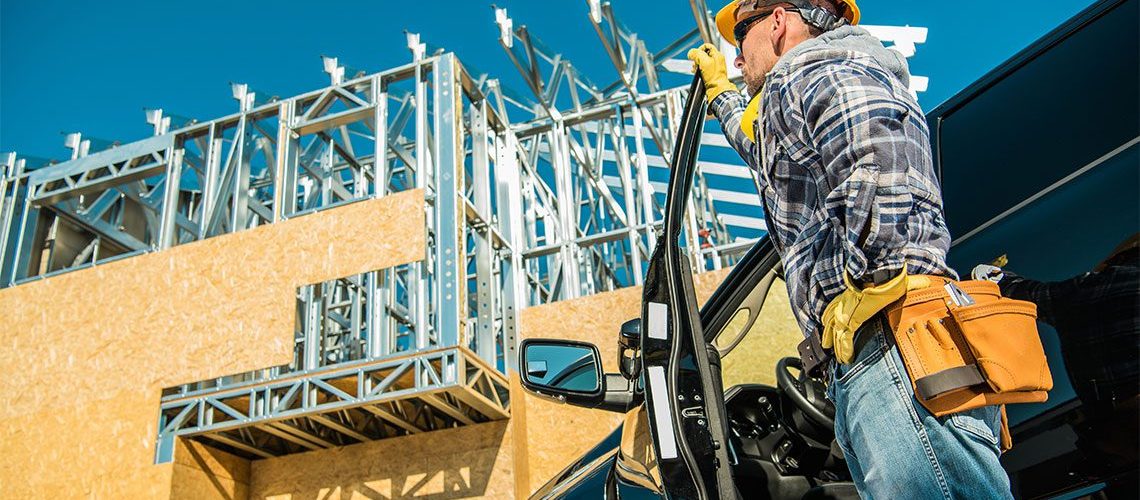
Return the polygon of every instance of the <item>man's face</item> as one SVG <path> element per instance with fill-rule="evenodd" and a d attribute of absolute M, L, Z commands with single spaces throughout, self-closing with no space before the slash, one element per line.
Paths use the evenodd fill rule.
<path fill-rule="evenodd" d="M 739 52 L 734 62 L 734 66 L 741 70 L 745 84 L 748 89 L 750 96 L 755 96 L 762 88 L 766 74 L 771 71 L 778 59 L 774 45 L 774 23 L 777 16 L 783 17 L 786 12 L 781 6 L 772 10 L 760 13 L 751 13 L 746 19 L 762 18 L 758 21 L 754 21 L 750 24 L 746 35 L 740 43 Z"/>

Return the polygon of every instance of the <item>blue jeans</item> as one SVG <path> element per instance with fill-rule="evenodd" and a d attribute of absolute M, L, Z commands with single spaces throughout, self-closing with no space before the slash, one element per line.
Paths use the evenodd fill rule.
<path fill-rule="evenodd" d="M 862 498 L 894 499 L 899 498 L 967 498 L 971 499 L 1012 498 L 1008 476 L 999 464 L 1000 409 L 995 406 L 984 407 L 940 418 L 936 418 L 915 399 L 912 387 L 893 341 L 888 343 L 889 327 L 877 315 L 860 329 L 857 337 L 864 342 L 849 365 L 833 364 L 827 394 L 836 406 L 835 429 L 836 439 L 844 454 L 858 492 Z"/>

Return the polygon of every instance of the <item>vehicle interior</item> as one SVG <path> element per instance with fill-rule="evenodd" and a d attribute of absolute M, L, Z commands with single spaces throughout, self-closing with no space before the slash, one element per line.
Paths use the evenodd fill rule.
<path fill-rule="evenodd" d="M 834 440 L 834 406 L 826 399 L 824 385 L 801 372 L 801 360 L 797 357 L 783 357 L 775 365 L 775 385 L 756 383 L 739 383 L 724 389 L 724 403 L 728 418 L 730 451 L 734 478 L 739 491 L 749 497 L 786 498 L 858 498 L 840 450 Z M 762 241 L 750 250 L 702 309 L 706 338 L 716 350 L 710 354 L 720 374 L 721 361 L 744 343 L 746 337 L 757 324 L 775 282 L 782 277 L 774 247 Z"/>

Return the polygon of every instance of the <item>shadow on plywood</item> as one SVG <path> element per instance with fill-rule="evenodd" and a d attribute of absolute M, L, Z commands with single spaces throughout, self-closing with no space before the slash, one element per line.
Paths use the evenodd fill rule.
<path fill-rule="evenodd" d="M 509 442 L 509 422 L 501 421 L 468 426 L 326 450 L 291 455 L 252 462 L 250 498 L 274 500 L 352 498 L 386 499 L 409 498 L 440 500 L 475 497 L 508 498 L 514 496 L 514 477 Z"/>

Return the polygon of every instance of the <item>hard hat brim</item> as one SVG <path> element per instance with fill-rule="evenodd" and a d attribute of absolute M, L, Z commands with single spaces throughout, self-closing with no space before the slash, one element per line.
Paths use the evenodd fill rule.
<path fill-rule="evenodd" d="M 850 25 L 854 26 L 859 24 L 861 17 L 861 12 L 855 0 L 840 0 L 848 6 L 844 16 L 848 21 Z"/>
<path fill-rule="evenodd" d="M 715 17 L 715 22 L 717 29 L 721 36 L 731 44 L 735 45 L 736 41 L 733 35 L 733 30 L 736 22 L 735 15 L 739 0 L 733 0 L 718 11 Z"/>

